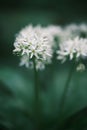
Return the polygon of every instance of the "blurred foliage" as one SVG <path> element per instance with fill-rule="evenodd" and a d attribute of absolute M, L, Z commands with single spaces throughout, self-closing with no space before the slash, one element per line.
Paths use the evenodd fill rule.
<path fill-rule="evenodd" d="M 23 71 L 22 68 L 18 70 L 13 67 L 13 68 L 5 66 L 1 66 L 0 69 L 0 105 L 0 123 L 6 127 L 10 129 L 26 129 L 26 130 L 31 128 L 31 130 L 35 129 L 35 123 L 33 117 L 33 99 L 34 95 L 33 84 L 33 75 L 31 75 L 33 72 L 29 70 L 26 72 L 20 72 Z M 52 128 L 56 130 L 58 126 L 57 127 L 58 122 L 58 118 L 59 112 L 58 114 L 59 106 L 60 102 L 63 91 L 65 80 L 66 82 L 67 75 L 69 70 L 67 69 L 68 65 L 69 64 L 63 65 L 58 65 L 58 63 L 55 63 L 55 65 L 48 66 L 45 72 L 40 72 L 40 76 L 41 94 L 41 99 L 43 107 L 42 108 L 42 116 L 41 125 L 42 123 L 41 129 L 50 129 Z M 80 128 L 82 129 L 87 128 L 87 108 L 86 110 L 87 104 L 87 85 L 86 72 L 82 73 L 75 73 L 73 76 L 68 93 L 64 108 L 63 114 L 62 125 L 65 128 L 61 128 L 63 129 L 67 128 L 68 129 L 66 126 L 69 122 L 69 129 L 71 130 L 71 128 L 75 130 Z M 53 72 L 49 72 L 51 68 Z M 71 121 L 73 115 L 73 122 Z M 84 107 L 85 109 L 85 114 L 84 111 Z M 28 73 L 27 75 L 25 74 Z M 81 111 L 83 112 L 78 112 Z"/>
<path fill-rule="evenodd" d="M 13 47 L 13 43 L 15 38 L 15 34 L 23 27 L 28 24 L 35 24 L 33 25 L 40 24 L 44 25 L 55 24 L 64 25 L 73 22 L 87 22 L 87 17 L 86 1 L 58 0 L 51 1 L 43 0 L 31 1 L 25 0 L 27 1 L 21 0 L 23 1 L 17 0 L 14 1 L 8 0 L 9 1 L 1 0 L 0 9 L 0 129 L 3 130 L 20 130 L 18 129 L 25 130 L 36 130 L 36 125 L 33 116 L 33 107 L 34 93 L 34 89 L 33 70 L 27 70 L 26 68 L 18 66 L 19 61 L 12 53 Z M 74 73 L 70 86 L 65 104 L 63 113 L 63 117 L 60 128 L 58 124 L 59 106 L 64 87 L 71 64 L 67 63 L 63 65 L 60 64 L 54 59 L 52 64 L 46 67 L 45 71 L 39 72 L 39 81 L 41 88 L 42 113 L 41 124 L 41 130 L 58 130 L 56 129 L 65 130 L 87 130 L 87 72 L 79 73 Z"/>

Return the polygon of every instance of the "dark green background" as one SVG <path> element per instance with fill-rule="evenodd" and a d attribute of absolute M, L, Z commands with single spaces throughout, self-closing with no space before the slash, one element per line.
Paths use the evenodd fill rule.
<path fill-rule="evenodd" d="M 32 119 L 32 104 L 34 95 L 33 94 L 33 87 L 34 83 L 33 78 L 33 70 L 28 70 L 24 67 L 18 67 L 19 62 L 19 58 L 13 55 L 13 49 L 14 49 L 13 45 L 15 38 L 15 34 L 23 27 L 29 24 L 38 25 L 36 24 L 47 25 L 54 24 L 63 26 L 70 23 L 87 23 L 87 4 L 86 0 L 80 1 L 82 0 L 52 0 L 54 1 L 46 0 L 0 0 L 0 129 L 21 130 L 36 130 L 36 126 L 34 121 Z M 62 65 L 54 58 L 53 63 L 47 66 L 45 70 L 39 73 L 39 83 L 41 87 L 41 98 L 43 106 L 42 126 L 41 130 L 58 130 L 58 120 L 57 120 L 59 113 L 58 114 L 59 106 L 59 102 L 60 102 L 67 76 L 72 63 L 66 63 Z M 86 110 L 87 104 L 87 70 L 82 73 L 74 73 L 72 80 L 70 84 L 70 87 L 65 105 L 63 114 L 62 129 L 77 130 L 87 130 L 87 108 Z"/>

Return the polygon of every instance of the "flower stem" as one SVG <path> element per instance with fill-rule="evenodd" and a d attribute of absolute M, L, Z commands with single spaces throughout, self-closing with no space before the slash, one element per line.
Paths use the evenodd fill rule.
<path fill-rule="evenodd" d="M 67 79 L 65 85 L 64 90 L 60 104 L 59 117 L 60 122 L 59 120 L 60 124 L 62 119 L 62 114 L 64 106 L 66 99 L 69 87 L 71 79 L 72 79 L 72 77 L 74 70 L 75 64 L 74 66 L 74 63 L 70 69 Z"/>
<path fill-rule="evenodd" d="M 34 94 L 35 98 L 34 96 L 35 100 L 35 105 L 34 103 L 35 107 L 34 105 L 35 117 L 35 119 L 37 127 L 39 127 L 39 122 L 40 112 L 40 108 L 39 103 L 40 103 L 39 99 L 39 95 L 40 89 L 38 83 L 38 73 L 36 67 L 36 65 L 35 58 L 33 59 L 34 71 Z"/>

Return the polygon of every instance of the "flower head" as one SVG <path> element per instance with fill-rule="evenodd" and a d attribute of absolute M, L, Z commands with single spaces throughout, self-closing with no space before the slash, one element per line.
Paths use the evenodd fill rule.
<path fill-rule="evenodd" d="M 35 58 L 36 66 L 37 69 L 40 69 L 45 67 L 45 64 L 51 63 L 48 61 L 51 61 L 53 51 L 52 50 L 52 46 L 51 42 L 54 42 L 50 39 L 49 35 L 48 31 L 47 33 L 43 28 L 36 26 L 38 27 L 34 27 L 30 25 L 31 26 L 28 26 L 21 30 L 17 36 L 15 41 L 14 44 L 15 50 L 14 48 L 13 52 L 21 56 L 21 61 L 20 65 L 26 65 L 24 66 L 28 67 L 32 65 L 33 67 L 33 58 Z"/>
<path fill-rule="evenodd" d="M 62 59 L 66 57 L 70 57 L 69 58 L 71 61 L 74 57 L 77 61 L 79 58 L 86 58 L 87 56 L 87 39 L 84 39 L 82 38 L 77 37 L 73 39 L 74 40 L 70 39 L 68 40 L 63 43 L 62 42 L 59 46 L 59 50 L 57 51 L 58 55 L 58 59 L 64 60 Z M 62 58 L 60 58 L 61 56 Z"/>
<path fill-rule="evenodd" d="M 65 27 L 65 31 L 68 32 L 69 32 L 70 36 L 70 38 L 75 38 L 77 36 L 84 38 L 86 38 L 87 36 L 87 25 L 83 23 L 78 25 L 76 24 L 71 24 Z"/>
<path fill-rule="evenodd" d="M 84 38 L 75 37 L 77 38 L 72 39 L 74 40 L 70 39 L 68 40 L 63 43 L 62 42 L 59 46 L 59 50 L 57 52 L 58 56 L 57 59 L 62 60 L 60 61 L 65 62 L 67 59 L 68 57 L 70 60 L 75 59 L 76 61 L 80 61 L 85 59 L 86 57 L 87 59 L 87 39 L 82 39 Z"/>
<path fill-rule="evenodd" d="M 84 70 L 86 69 L 84 64 L 82 63 L 81 63 L 77 66 L 76 70 L 80 72 L 86 71 Z"/>

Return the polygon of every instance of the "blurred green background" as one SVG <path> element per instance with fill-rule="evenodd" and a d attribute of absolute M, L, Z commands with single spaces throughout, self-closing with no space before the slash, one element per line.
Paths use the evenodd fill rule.
<path fill-rule="evenodd" d="M 33 76 L 33 70 L 28 70 L 24 67 L 18 67 L 19 62 L 19 58 L 13 55 L 12 49 L 14 49 L 13 45 L 16 33 L 22 28 L 29 24 L 38 25 L 36 24 L 47 25 L 53 24 L 61 26 L 72 23 L 80 23 L 87 22 L 87 1 L 85 0 L 50 0 L 52 1 L 46 0 L 6 0 L 0 0 L 0 130 L 36 130 L 36 125 L 32 115 L 33 113 L 32 108 L 32 104 L 34 95 L 33 92 L 34 85 Z M 64 84 L 66 81 L 68 73 L 70 66 L 71 65 L 67 63 L 62 66 L 59 62 L 54 59 L 52 64 L 46 67 L 45 71 L 39 72 L 39 81 L 41 88 L 41 98 L 43 106 L 43 113 L 41 123 L 41 130 L 58 130 L 58 120 L 57 120 L 59 113 L 58 114 L 60 100 L 62 95 Z M 74 73 L 72 80 L 70 84 L 70 88 L 67 97 L 63 113 L 63 118 L 62 125 L 60 129 L 69 130 L 87 130 L 87 108 L 86 110 L 87 104 L 87 73 L 86 71 L 82 73 Z"/>

